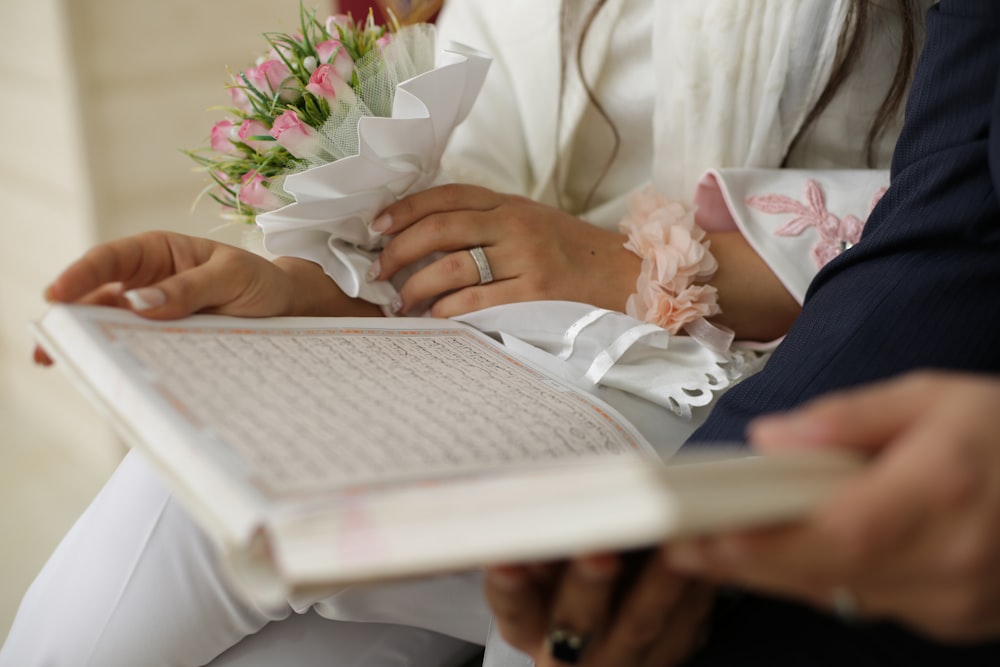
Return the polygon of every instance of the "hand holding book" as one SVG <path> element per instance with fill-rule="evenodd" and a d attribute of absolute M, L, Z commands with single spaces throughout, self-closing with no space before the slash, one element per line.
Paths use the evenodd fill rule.
<path fill-rule="evenodd" d="M 46 300 L 53 303 L 71 303 L 111 306 L 130 309 L 148 318 L 159 320 L 176 319 L 198 312 L 223 314 L 243 317 L 300 316 L 358 316 L 379 314 L 378 308 L 360 300 L 347 297 L 314 263 L 294 258 L 279 258 L 273 262 L 249 251 L 208 239 L 167 232 L 146 232 L 95 246 L 61 272 L 45 291 Z M 37 347 L 34 354 L 36 362 L 47 366 L 51 361 L 45 351 Z"/>

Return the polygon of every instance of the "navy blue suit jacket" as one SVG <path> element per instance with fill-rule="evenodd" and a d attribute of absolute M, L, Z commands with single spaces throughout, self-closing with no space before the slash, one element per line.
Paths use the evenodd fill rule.
<path fill-rule="evenodd" d="M 928 13 L 927 38 L 907 105 L 905 125 L 893 158 L 891 186 L 867 223 L 861 242 L 827 265 L 811 284 L 801 315 L 763 370 L 729 391 L 689 442 L 724 442 L 742 439 L 748 420 L 763 413 L 786 410 L 829 391 L 882 379 L 918 368 L 948 368 L 1000 373 L 1000 42 L 1000 0 L 943 0 Z M 890 624 L 854 626 L 802 606 L 746 594 L 723 607 L 714 619 L 709 647 L 693 659 L 690 666 L 766 665 L 770 667 L 832 665 L 1000 665 L 1000 644 L 960 647 L 937 644 Z"/>

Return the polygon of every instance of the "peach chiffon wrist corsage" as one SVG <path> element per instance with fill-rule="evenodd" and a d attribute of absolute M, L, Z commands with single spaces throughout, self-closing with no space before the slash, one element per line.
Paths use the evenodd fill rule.
<path fill-rule="evenodd" d="M 714 276 L 718 265 L 710 251 L 705 232 L 695 222 L 694 209 L 678 201 L 665 198 L 652 187 L 648 186 L 632 194 L 629 203 L 629 212 L 619 224 L 620 231 L 629 235 L 625 247 L 643 259 L 636 287 L 637 291 L 627 301 L 626 312 L 630 317 L 657 324 L 672 334 L 678 334 L 687 324 L 719 314 L 716 288 L 704 283 Z"/>

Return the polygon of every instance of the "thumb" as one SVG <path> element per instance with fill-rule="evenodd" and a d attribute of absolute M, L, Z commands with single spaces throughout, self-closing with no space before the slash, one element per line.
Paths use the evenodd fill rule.
<path fill-rule="evenodd" d="M 225 274 L 221 266 L 210 261 L 204 264 L 190 268 L 150 285 L 128 290 L 122 295 L 134 311 L 147 318 L 161 320 L 181 318 L 197 312 L 225 305 L 234 299 L 234 287 L 238 293 L 233 276 Z"/>
<path fill-rule="evenodd" d="M 773 415 L 756 419 L 748 427 L 749 441 L 758 449 L 769 452 L 835 447 L 847 448 L 864 453 L 874 453 L 884 447 L 923 414 L 935 396 L 933 375 L 911 375 L 902 378 L 835 394 L 810 402 L 803 407 L 781 415 Z"/>

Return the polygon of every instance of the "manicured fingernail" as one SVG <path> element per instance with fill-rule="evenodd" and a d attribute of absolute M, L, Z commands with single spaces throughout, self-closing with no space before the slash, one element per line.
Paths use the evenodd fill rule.
<path fill-rule="evenodd" d="M 33 360 L 35 364 L 39 366 L 46 367 L 51 366 L 53 363 L 49 357 L 38 347 L 35 347 L 33 354 Z"/>
<path fill-rule="evenodd" d="M 373 221 L 370 228 L 375 232 L 381 234 L 385 233 L 392 225 L 392 219 L 390 215 L 386 214 L 382 214 Z"/>
<path fill-rule="evenodd" d="M 366 278 L 369 282 L 377 280 L 381 273 L 381 265 L 380 258 L 375 258 L 368 270 L 366 274 Z"/>
<path fill-rule="evenodd" d="M 166 303 L 166 295 L 161 289 L 153 287 L 142 288 L 126 291 L 123 295 L 127 300 L 133 309 L 139 311 L 147 310 L 159 307 Z"/>
<path fill-rule="evenodd" d="M 401 297 L 397 295 L 393 299 L 390 308 L 391 308 L 391 312 L 395 314 L 401 312 L 403 308 L 403 303 Z"/>

